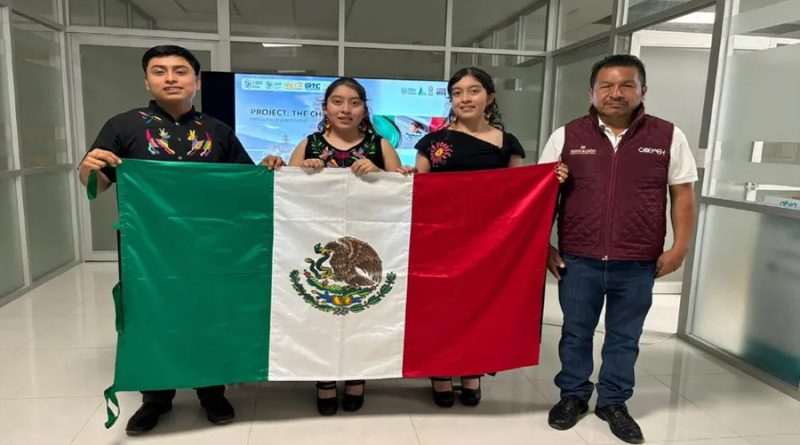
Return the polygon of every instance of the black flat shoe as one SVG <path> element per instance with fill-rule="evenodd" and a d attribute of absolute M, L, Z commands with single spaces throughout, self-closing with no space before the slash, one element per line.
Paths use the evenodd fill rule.
<path fill-rule="evenodd" d="M 210 422 L 217 425 L 221 425 L 229 423 L 233 420 L 235 413 L 233 407 L 224 396 L 220 395 L 220 396 L 209 397 L 201 400 L 201 406 L 206 410 L 207 418 Z"/>
<path fill-rule="evenodd" d="M 345 387 L 362 386 L 362 393 L 359 395 L 355 395 L 349 394 L 345 391 L 342 401 L 342 407 L 344 411 L 351 412 L 357 411 L 363 406 L 365 398 L 365 380 L 354 380 L 345 382 Z"/>
<path fill-rule="evenodd" d="M 316 403 L 319 414 L 325 416 L 330 416 L 336 414 L 338 407 L 338 397 L 336 396 L 329 398 L 320 398 L 318 391 L 317 396 Z M 315 387 L 319 390 L 337 390 L 336 382 L 317 382 Z"/>
<path fill-rule="evenodd" d="M 596 408 L 595 412 L 596 416 L 608 423 L 612 433 L 619 439 L 632 444 L 640 444 L 644 443 L 644 438 L 639 426 L 630 415 L 625 405 L 612 405 L 601 408 Z"/>
<path fill-rule="evenodd" d="M 452 386 L 452 379 L 449 377 L 431 377 L 430 379 L 432 383 L 432 394 L 434 402 L 437 406 L 445 408 L 449 408 L 453 406 L 455 401 L 454 391 L 452 389 L 447 391 L 436 391 L 433 387 L 433 381 L 446 382 L 451 382 L 451 388 Z"/>
<path fill-rule="evenodd" d="M 139 435 L 153 429 L 158 423 L 160 416 L 168 412 L 172 409 L 172 403 L 144 402 L 129 420 L 126 427 L 126 431 L 127 435 L 132 436 Z"/>
<path fill-rule="evenodd" d="M 553 428 L 559 430 L 567 430 L 575 426 L 581 415 L 588 411 L 588 405 L 587 401 L 583 400 L 576 396 L 568 396 L 563 398 L 549 411 L 548 420 L 548 424 Z"/>
<path fill-rule="evenodd" d="M 480 387 L 480 378 L 479 374 L 474 376 L 462 376 L 462 381 L 461 392 L 460 397 L 461 403 L 467 406 L 477 406 L 480 402 L 482 393 Z M 472 389 L 464 388 L 463 381 L 466 378 L 470 379 L 473 378 L 477 378 L 479 383 L 479 387 L 476 389 Z"/>

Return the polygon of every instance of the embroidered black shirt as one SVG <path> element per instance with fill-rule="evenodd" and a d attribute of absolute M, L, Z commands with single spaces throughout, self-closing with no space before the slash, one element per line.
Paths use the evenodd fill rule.
<path fill-rule="evenodd" d="M 525 152 L 518 139 L 510 133 L 504 131 L 502 147 L 498 147 L 486 141 L 456 130 L 443 129 L 429 134 L 422 138 L 415 146 L 418 152 L 431 162 L 431 172 L 443 172 L 491 169 L 508 167 L 512 155 L 518 155 L 524 158 Z"/>
<path fill-rule="evenodd" d="M 230 127 L 217 119 L 197 111 L 193 108 L 176 121 L 152 99 L 148 107 L 133 109 L 113 117 L 107 121 L 99 133 L 94 143 L 89 149 L 99 148 L 110 151 L 122 158 L 144 159 L 166 161 L 232 163 L 253 164 L 253 162 Z M 112 182 L 116 182 L 116 169 L 107 167 L 101 170 Z"/>

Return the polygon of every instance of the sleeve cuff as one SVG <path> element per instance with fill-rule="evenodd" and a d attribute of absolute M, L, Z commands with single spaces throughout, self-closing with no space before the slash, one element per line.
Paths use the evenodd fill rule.
<path fill-rule="evenodd" d="M 668 181 L 668 185 L 679 185 L 681 184 L 697 182 L 698 178 L 697 174 L 692 176 L 688 176 L 683 178 L 679 178 L 672 180 Z"/>

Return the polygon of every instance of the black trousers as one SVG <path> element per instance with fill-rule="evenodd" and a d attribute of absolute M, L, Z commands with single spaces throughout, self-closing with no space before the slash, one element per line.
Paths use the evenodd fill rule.
<path fill-rule="evenodd" d="M 175 396 L 176 390 L 171 390 L 142 391 L 143 399 L 143 403 L 150 402 L 170 404 Z M 219 385 L 217 386 L 212 386 L 208 387 L 196 388 L 197 396 L 201 401 L 208 398 L 219 397 L 224 395 L 225 389 L 225 385 Z"/>

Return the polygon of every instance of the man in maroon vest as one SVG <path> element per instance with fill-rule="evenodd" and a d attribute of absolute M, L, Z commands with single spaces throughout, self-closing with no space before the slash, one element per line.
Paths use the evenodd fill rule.
<path fill-rule="evenodd" d="M 613 434 L 628 443 L 644 443 L 640 428 L 628 412 L 625 403 L 633 395 L 635 363 L 644 320 L 651 305 L 654 280 L 679 268 L 688 250 L 694 218 L 693 182 L 697 180 L 696 165 L 684 134 L 670 122 L 646 114 L 642 103 L 647 90 L 644 64 L 635 56 L 612 55 L 594 64 L 590 79 L 590 113 L 554 131 L 544 149 L 540 162 L 562 162 L 570 166 L 570 176 L 564 184 L 558 210 L 559 249 L 551 247 L 547 266 L 559 282 L 559 299 L 564 318 L 559 350 L 562 369 L 554 380 L 561 392 L 561 400 L 549 412 L 549 425 L 564 431 L 575 425 L 581 415 L 587 412 L 594 385 L 589 379 L 593 370 L 593 337 L 604 303 L 606 307 L 605 337 L 597 389 L 598 396 L 595 414 L 608 423 Z M 675 240 L 671 249 L 665 251 L 667 193 L 671 200 L 671 217 Z"/>

